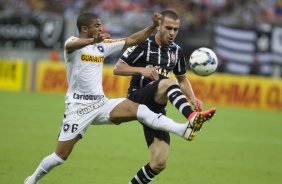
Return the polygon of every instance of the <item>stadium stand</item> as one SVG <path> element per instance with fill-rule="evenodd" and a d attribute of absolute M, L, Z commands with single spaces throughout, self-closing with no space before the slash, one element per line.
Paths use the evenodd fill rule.
<path fill-rule="evenodd" d="M 0 0 L 1 30 L 0 28 L 1 52 L 0 50 L 1 57 L 22 57 L 29 60 L 35 61 L 39 59 L 48 59 L 50 55 L 50 51 L 58 47 L 62 48 L 62 44 L 65 39 L 71 35 L 76 34 L 76 30 L 70 28 L 74 23 L 75 18 L 80 12 L 87 11 L 93 11 L 100 15 L 102 19 L 106 21 L 105 30 L 111 30 L 110 34 L 114 37 L 119 37 L 125 35 L 143 27 L 150 19 L 150 14 L 155 11 L 159 11 L 163 9 L 169 8 L 177 10 L 182 20 L 181 29 L 177 40 L 184 49 L 188 57 L 194 49 L 203 46 L 214 48 L 219 51 L 220 65 L 219 71 L 240 74 L 250 74 L 281 77 L 282 53 L 279 52 L 282 41 L 273 43 L 273 37 L 279 37 L 282 33 L 280 26 L 282 22 L 281 16 L 282 12 L 282 0 L 250 0 L 246 1 L 240 0 L 194 0 L 190 1 L 182 0 L 176 0 L 174 1 L 166 0 L 87 0 L 10 0 L 10 1 Z M 231 56 L 223 52 L 222 41 L 219 46 L 220 35 L 217 31 L 219 27 L 229 29 L 233 28 L 251 31 L 256 35 L 250 44 L 256 44 L 251 53 L 252 59 L 242 64 L 242 61 L 229 60 Z M 7 32 L 16 33 L 25 30 L 24 25 L 28 22 L 32 22 L 34 29 L 34 34 L 46 35 L 42 38 L 33 37 L 33 42 L 23 42 L 29 39 L 20 37 L 16 39 L 7 38 Z M 268 45 L 267 52 L 258 48 L 268 41 Z M 58 32 L 58 25 L 62 24 L 60 35 L 54 35 L 54 31 Z M 110 58 L 106 63 L 111 63 L 115 61 Z M 49 38 L 56 38 L 52 43 Z M 246 52 L 239 52 L 242 57 Z M 35 48 L 37 52 L 29 52 Z M 59 58 L 62 59 L 62 54 L 59 54 Z M 44 43 L 48 38 L 50 42 Z M 256 43 L 258 39 L 261 43 Z"/>

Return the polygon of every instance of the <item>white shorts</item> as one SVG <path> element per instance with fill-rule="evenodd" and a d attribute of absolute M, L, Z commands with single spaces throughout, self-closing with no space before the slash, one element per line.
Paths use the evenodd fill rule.
<path fill-rule="evenodd" d="M 66 105 L 66 110 L 64 116 L 64 117 L 58 138 L 59 141 L 65 141 L 70 140 L 74 138 L 79 134 L 82 136 L 90 125 L 95 125 L 110 124 L 109 119 L 110 113 L 115 107 L 126 99 L 127 98 L 122 98 L 110 99 L 104 98 L 99 101 L 94 103 L 86 104 L 71 103 Z"/>

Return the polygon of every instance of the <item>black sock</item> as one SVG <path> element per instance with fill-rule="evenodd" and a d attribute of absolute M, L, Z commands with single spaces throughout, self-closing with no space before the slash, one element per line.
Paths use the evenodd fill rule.
<path fill-rule="evenodd" d="M 166 93 L 168 98 L 172 105 L 176 107 L 185 117 L 186 118 L 190 117 L 189 116 L 193 111 L 190 104 L 187 100 L 185 95 L 183 94 L 178 85 L 172 85 L 167 89 L 167 93 Z"/>
<path fill-rule="evenodd" d="M 152 181 L 153 179 L 153 178 L 158 174 L 154 172 L 151 168 L 149 164 L 148 162 L 148 164 L 141 168 L 137 173 L 132 179 L 129 183 L 130 184 L 139 184 L 141 183 L 146 184 Z"/>

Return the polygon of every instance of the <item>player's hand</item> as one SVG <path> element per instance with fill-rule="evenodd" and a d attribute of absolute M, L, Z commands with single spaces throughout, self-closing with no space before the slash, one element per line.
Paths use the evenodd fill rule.
<path fill-rule="evenodd" d="M 195 108 L 195 111 L 199 112 L 202 111 L 203 107 L 203 102 L 201 100 L 194 98 L 196 99 L 191 100 Z"/>
<path fill-rule="evenodd" d="M 160 13 L 154 13 L 152 16 L 152 18 L 154 26 L 156 26 L 156 27 L 160 25 L 160 20 L 162 16 Z"/>
<path fill-rule="evenodd" d="M 106 39 L 108 39 L 112 36 L 110 34 L 106 33 L 99 33 L 95 36 L 94 37 L 95 41 L 93 42 L 97 43 L 101 42 Z"/>
<path fill-rule="evenodd" d="M 154 67 L 150 67 L 142 68 L 142 73 L 141 71 L 142 76 L 144 76 L 146 78 L 150 78 L 152 80 L 159 80 L 159 75 L 157 71 L 160 67 L 161 66 L 156 66 Z"/>

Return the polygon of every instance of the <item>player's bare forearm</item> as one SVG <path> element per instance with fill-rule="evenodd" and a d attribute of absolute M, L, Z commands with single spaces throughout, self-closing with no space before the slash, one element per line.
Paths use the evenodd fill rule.
<path fill-rule="evenodd" d="M 152 25 L 147 27 L 144 30 L 140 31 L 137 32 L 133 34 L 128 37 L 127 38 L 126 45 L 125 43 L 124 49 L 131 46 L 137 45 L 143 42 L 151 35 L 154 30 L 155 30 L 156 26 Z"/>
<path fill-rule="evenodd" d="M 181 90 L 189 99 L 192 103 L 197 111 L 201 111 L 202 108 L 203 110 L 203 102 L 195 97 L 195 96 L 192 86 L 190 82 L 186 77 L 185 75 L 181 76 L 176 76 L 177 79 Z"/>
<path fill-rule="evenodd" d="M 137 32 L 127 37 L 126 42 L 124 48 L 124 49 L 131 46 L 137 45 L 143 42 L 152 34 L 155 29 L 159 24 L 159 19 L 160 21 L 161 15 L 158 13 L 154 13 L 152 16 L 153 24 L 140 31 Z"/>
<path fill-rule="evenodd" d="M 185 95 L 186 96 L 192 101 L 195 101 L 196 99 L 194 92 L 192 88 L 192 86 L 188 79 L 187 79 L 185 75 L 181 75 L 183 76 L 176 76 L 177 79 L 181 90 Z"/>
<path fill-rule="evenodd" d="M 148 68 L 142 67 L 134 67 L 129 65 L 121 60 L 119 60 L 115 66 L 113 71 L 114 75 L 127 76 L 137 75 L 141 75 L 152 80 L 159 80 L 159 76 L 157 72 L 157 71 L 159 68 L 159 66 L 152 67 Z"/>
<path fill-rule="evenodd" d="M 134 67 L 130 66 L 126 63 L 121 60 L 119 60 L 116 64 L 113 71 L 114 73 L 114 75 L 127 76 L 129 76 L 141 74 L 141 71 L 139 67 Z"/>
<path fill-rule="evenodd" d="M 80 49 L 86 46 L 94 43 L 95 39 L 96 38 L 80 38 L 70 41 L 67 43 L 65 49 L 66 47 L 67 52 L 72 52 L 76 50 Z"/>

